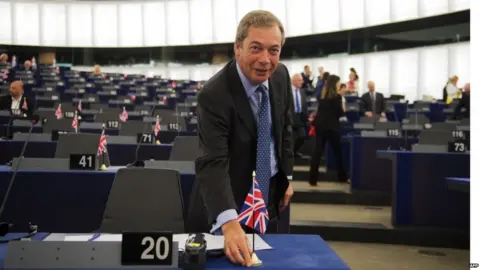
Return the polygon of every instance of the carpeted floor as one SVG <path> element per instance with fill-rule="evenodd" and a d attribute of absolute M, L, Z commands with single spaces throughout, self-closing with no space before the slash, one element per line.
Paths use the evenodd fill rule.
<path fill-rule="evenodd" d="M 349 265 L 352 270 L 400 270 L 404 269 L 413 270 L 443 270 L 468 269 L 469 261 L 469 250 L 464 250 L 431 248 L 427 248 L 411 246 L 359 243 L 345 242 L 328 242 L 331 248 Z M 419 252 L 419 250 L 428 252 L 438 255 L 426 255 Z"/>

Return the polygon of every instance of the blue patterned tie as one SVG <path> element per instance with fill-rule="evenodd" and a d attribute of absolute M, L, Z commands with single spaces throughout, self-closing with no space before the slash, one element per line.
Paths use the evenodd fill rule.
<path fill-rule="evenodd" d="M 269 103 L 267 95 L 267 88 L 263 85 L 259 85 L 256 91 L 259 98 L 258 107 L 259 105 L 258 118 L 257 133 L 258 137 L 257 146 L 256 169 L 256 177 L 266 205 L 268 205 L 269 183 L 271 176 L 270 144 L 271 142 L 271 126 L 268 115 Z"/>
<path fill-rule="evenodd" d="M 295 97 L 296 109 L 296 113 L 300 113 L 301 111 L 300 104 L 299 89 L 297 88 L 295 92 Z"/>

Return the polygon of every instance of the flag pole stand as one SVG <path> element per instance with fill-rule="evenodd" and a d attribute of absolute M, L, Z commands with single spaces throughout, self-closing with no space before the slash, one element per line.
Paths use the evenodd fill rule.
<path fill-rule="evenodd" d="M 254 193 L 253 191 L 253 198 L 252 217 L 253 221 L 252 240 L 252 252 L 251 259 L 253 268 L 254 267 L 258 267 L 262 265 L 263 263 L 258 257 L 255 252 L 255 226 L 256 222 L 255 215 L 255 203 L 256 205 Z M 257 177 L 256 176 L 256 172 L 254 170 L 253 174 L 253 178 Z"/>
<path fill-rule="evenodd" d="M 255 252 L 253 252 L 251 257 L 252 261 L 252 266 L 254 267 L 258 267 L 262 265 L 263 263 L 258 257 Z"/>
<path fill-rule="evenodd" d="M 102 159 L 101 157 L 102 165 L 100 166 L 100 170 L 103 171 L 107 170 L 108 169 L 106 165 L 105 164 L 105 154 L 106 153 L 102 152 Z"/>

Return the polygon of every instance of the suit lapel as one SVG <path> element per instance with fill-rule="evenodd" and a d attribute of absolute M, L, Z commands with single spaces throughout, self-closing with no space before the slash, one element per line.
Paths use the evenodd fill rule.
<path fill-rule="evenodd" d="M 230 61 L 228 68 L 228 78 L 229 88 L 232 93 L 233 97 L 234 104 L 238 114 L 241 120 L 253 137 L 257 138 L 257 129 L 256 124 L 252 110 L 245 90 L 241 81 L 237 70 L 235 61 Z"/>
<path fill-rule="evenodd" d="M 272 127 L 277 153 L 279 151 L 278 147 L 280 144 L 281 133 L 280 128 L 281 124 L 282 102 L 280 93 L 283 92 L 281 87 L 281 83 L 277 81 L 273 75 L 269 81 L 269 92 L 271 109 Z"/>

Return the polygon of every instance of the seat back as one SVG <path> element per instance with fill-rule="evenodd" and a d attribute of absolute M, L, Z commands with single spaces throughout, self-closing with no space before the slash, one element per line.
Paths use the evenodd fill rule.
<path fill-rule="evenodd" d="M 195 161 L 198 156 L 199 152 L 199 144 L 197 136 L 177 136 L 174 141 L 170 155 L 169 160 L 182 161 Z"/>
<path fill-rule="evenodd" d="M 138 168 L 126 168 L 118 170 L 110 192 L 100 227 L 98 231 L 102 233 L 121 233 L 124 231 L 143 232 L 154 231 L 170 231 L 174 233 L 184 233 L 184 228 L 183 199 L 181 190 L 180 175 L 178 171 L 166 169 Z"/>

